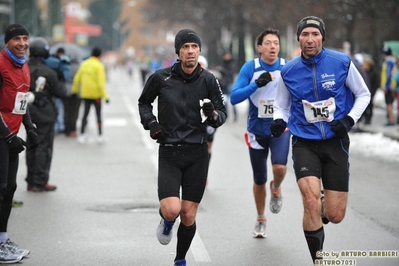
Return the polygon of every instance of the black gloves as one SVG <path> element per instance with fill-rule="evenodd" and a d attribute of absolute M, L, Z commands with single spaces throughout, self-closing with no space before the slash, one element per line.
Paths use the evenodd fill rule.
<path fill-rule="evenodd" d="M 5 138 L 5 140 L 8 146 L 10 151 L 18 153 L 22 152 L 24 149 L 23 144 L 23 140 L 18 137 L 14 134 L 11 134 Z"/>
<path fill-rule="evenodd" d="M 267 72 L 262 73 L 259 77 L 259 78 L 255 80 L 255 84 L 256 83 L 258 87 L 262 87 L 264 86 L 271 81 L 272 81 L 272 78 L 270 73 L 266 71 Z"/>
<path fill-rule="evenodd" d="M 270 126 L 271 134 L 272 132 L 273 137 L 280 137 L 283 132 L 285 131 L 287 124 L 283 119 L 275 119 L 277 120 L 273 120 Z"/>
<path fill-rule="evenodd" d="M 164 139 L 165 137 L 165 135 L 163 131 L 163 128 L 158 122 L 154 121 L 156 122 L 152 122 L 149 126 L 150 131 L 150 135 L 152 139 Z"/>
<path fill-rule="evenodd" d="M 111 100 L 107 99 L 105 101 L 108 105 L 110 101 Z"/>
<path fill-rule="evenodd" d="M 204 115 L 208 117 L 209 118 L 213 118 L 213 114 L 215 111 L 214 105 L 210 102 L 205 102 L 202 107 Z"/>
<path fill-rule="evenodd" d="M 35 128 L 30 128 L 32 129 L 27 130 L 27 136 L 29 140 L 29 149 L 34 149 L 38 146 L 39 142 L 39 138 Z"/>
<path fill-rule="evenodd" d="M 344 138 L 350 130 L 351 128 L 354 124 L 354 120 L 349 116 L 345 116 L 344 118 L 339 120 L 335 120 L 331 122 L 331 129 L 335 134 L 338 138 Z"/>

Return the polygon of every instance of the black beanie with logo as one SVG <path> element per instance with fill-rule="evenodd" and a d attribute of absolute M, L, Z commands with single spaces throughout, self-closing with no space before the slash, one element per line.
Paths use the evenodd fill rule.
<path fill-rule="evenodd" d="M 314 16 L 309 16 L 304 18 L 298 23 L 297 28 L 297 39 L 299 42 L 299 37 L 301 33 L 303 30 L 304 29 L 308 27 L 314 27 L 319 29 L 323 38 L 322 40 L 324 41 L 325 39 L 326 30 L 325 29 L 325 25 L 322 19 L 319 18 Z"/>

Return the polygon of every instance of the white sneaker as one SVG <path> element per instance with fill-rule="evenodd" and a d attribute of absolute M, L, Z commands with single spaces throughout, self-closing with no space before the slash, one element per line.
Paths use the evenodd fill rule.
<path fill-rule="evenodd" d="M 94 142 L 94 140 L 90 137 L 85 134 L 81 134 L 83 135 L 79 135 L 78 138 L 78 142 L 81 144 L 89 144 Z"/>
<path fill-rule="evenodd" d="M 13 242 L 9 239 L 4 243 L 4 247 L 13 254 L 19 256 L 25 257 L 29 255 L 30 251 L 28 250 L 19 248 L 18 245 Z"/>
<path fill-rule="evenodd" d="M 172 237 L 172 231 L 174 223 L 175 222 L 170 222 L 166 221 L 163 219 L 161 219 L 160 223 L 157 228 L 157 232 L 156 232 L 158 240 L 161 244 L 166 245 L 171 241 Z"/>
<path fill-rule="evenodd" d="M 103 136 L 99 136 L 97 139 L 98 144 L 104 144 L 110 140 L 108 138 Z"/>
<path fill-rule="evenodd" d="M 16 263 L 22 260 L 24 258 L 20 255 L 17 255 L 12 253 L 4 244 L 5 243 L 0 243 L 0 264 L 9 264 Z"/>
<path fill-rule="evenodd" d="M 266 236 L 266 218 L 258 218 L 255 225 L 253 233 L 253 237 L 258 238 L 265 238 Z"/>
<path fill-rule="evenodd" d="M 87 135 L 83 134 L 81 135 L 79 135 L 77 141 L 78 139 L 78 142 L 82 144 L 86 144 L 88 139 Z"/>

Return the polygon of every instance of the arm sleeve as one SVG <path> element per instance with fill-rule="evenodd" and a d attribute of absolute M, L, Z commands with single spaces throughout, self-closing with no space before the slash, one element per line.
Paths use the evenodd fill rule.
<path fill-rule="evenodd" d="M 46 78 L 46 86 L 49 85 L 51 94 L 52 94 L 57 97 L 66 97 L 67 95 L 67 89 L 64 82 L 60 81 L 57 76 L 55 72 L 54 71 L 50 73 L 52 74 L 48 74 Z"/>
<path fill-rule="evenodd" d="M 283 78 L 280 78 L 277 84 L 277 88 L 276 95 L 274 102 L 274 108 L 273 119 L 283 119 L 287 123 L 290 116 L 291 100 L 291 96 L 283 80 Z"/>
<path fill-rule="evenodd" d="M 208 119 L 207 121 L 209 125 L 215 128 L 216 128 L 224 124 L 227 118 L 227 112 L 226 107 L 224 103 L 223 94 L 221 87 L 216 77 L 212 74 L 212 78 L 210 81 L 210 85 L 208 85 L 210 90 L 210 95 L 209 97 L 211 101 L 214 106 L 216 113 L 217 111 L 217 116 L 213 119 Z"/>
<path fill-rule="evenodd" d="M 99 74 L 98 78 L 99 86 L 101 91 L 102 97 L 103 99 L 108 100 L 108 95 L 106 89 L 106 71 L 104 65 L 100 65 L 99 70 Z"/>
<path fill-rule="evenodd" d="M 3 119 L 2 114 L 1 116 L 1 111 L 0 113 L 0 134 L 4 137 L 5 137 L 12 133 L 8 127 Z M 0 90 L 1 90 L 3 82 L 3 79 L 1 73 L 0 74 Z"/>
<path fill-rule="evenodd" d="M 350 88 L 355 98 L 354 104 L 351 110 L 348 115 L 353 119 L 355 123 L 358 121 L 369 104 L 370 102 L 371 94 L 364 80 L 352 62 L 351 63 L 349 68 L 348 75 L 346 81 L 346 85 Z"/>
<path fill-rule="evenodd" d="M 156 81 L 155 74 L 152 74 L 148 79 L 144 86 L 141 96 L 139 97 L 138 104 L 140 119 L 144 129 L 148 130 L 149 128 L 148 126 L 150 122 L 157 119 L 155 115 L 153 113 L 153 105 L 152 105 L 155 99 L 158 95 L 158 92 L 156 88 L 158 88 L 158 82 Z"/>
<path fill-rule="evenodd" d="M 1 114 L 1 111 L 0 113 L 0 133 L 2 137 L 5 137 L 11 134 L 12 133 L 11 131 L 6 124 Z"/>
<path fill-rule="evenodd" d="M 26 111 L 26 112 L 23 116 L 23 124 L 26 130 L 27 131 L 28 131 L 33 128 L 34 128 L 34 126 L 31 119 L 29 109 L 29 104 Z"/>
<path fill-rule="evenodd" d="M 231 104 L 235 105 L 249 98 L 251 94 L 255 92 L 258 87 L 257 86 L 255 82 L 250 83 L 254 73 L 254 65 L 253 60 L 244 64 L 239 73 L 230 96 L 230 100 Z"/>

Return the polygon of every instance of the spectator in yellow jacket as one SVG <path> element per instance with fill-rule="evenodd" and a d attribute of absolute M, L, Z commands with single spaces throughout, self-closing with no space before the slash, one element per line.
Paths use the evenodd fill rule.
<path fill-rule="evenodd" d="M 102 134 L 101 104 L 103 99 L 108 103 L 109 101 L 106 89 L 106 76 L 104 64 L 101 61 L 102 50 L 98 47 L 94 47 L 91 52 L 91 56 L 89 58 L 82 62 L 73 80 L 72 95 L 75 95 L 79 93 L 79 97 L 84 101 L 84 112 L 81 125 L 80 135 L 77 140 L 81 143 L 87 143 L 92 141 L 85 133 L 85 129 L 87 124 L 87 119 L 91 105 L 94 105 L 96 111 L 98 130 L 98 142 L 103 144 L 106 140 Z"/>

